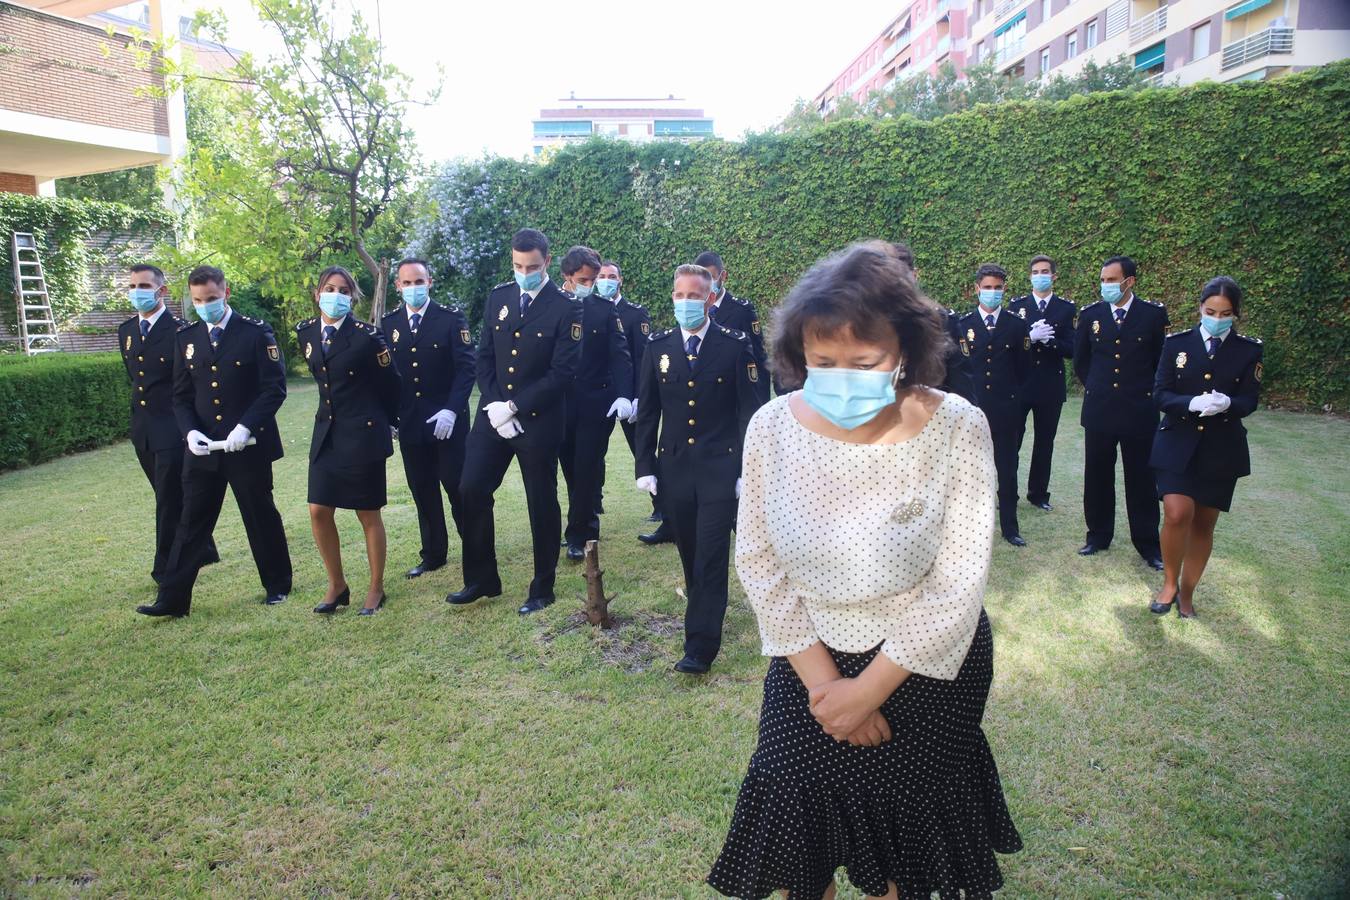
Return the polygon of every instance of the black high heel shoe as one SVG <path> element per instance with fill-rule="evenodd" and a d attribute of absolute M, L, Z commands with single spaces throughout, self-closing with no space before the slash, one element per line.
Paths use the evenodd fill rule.
<path fill-rule="evenodd" d="M 1164 615 L 1170 612 L 1173 605 L 1177 606 L 1178 613 L 1180 613 L 1180 608 L 1178 600 L 1178 595 L 1174 593 L 1173 597 L 1166 603 L 1161 603 L 1156 600 L 1150 603 L 1149 612 L 1160 615 Z"/>
<path fill-rule="evenodd" d="M 358 616 L 371 616 L 384 606 L 387 598 L 385 594 L 382 593 L 376 607 L 370 608 L 364 606 L 356 612 Z"/>
<path fill-rule="evenodd" d="M 1177 614 L 1181 619 L 1193 619 L 1198 617 L 1194 610 L 1188 614 L 1183 612 L 1179 602 L 1179 594 L 1178 597 L 1174 598 L 1176 600 Z"/>
<path fill-rule="evenodd" d="M 350 587 L 343 589 L 342 593 L 329 602 L 322 603 L 313 608 L 313 612 L 320 614 L 331 614 L 337 611 L 341 607 L 349 605 L 350 599 Z"/>

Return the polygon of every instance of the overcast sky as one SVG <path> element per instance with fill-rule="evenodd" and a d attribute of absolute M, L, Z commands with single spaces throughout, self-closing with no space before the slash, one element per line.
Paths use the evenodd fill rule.
<path fill-rule="evenodd" d="M 530 151 L 531 122 L 541 108 L 574 91 L 578 97 L 683 97 L 702 107 L 721 138 L 737 139 L 747 130 L 762 130 L 782 118 L 796 97 L 812 98 L 892 19 L 904 0 L 843 0 L 803 5 L 727 0 L 683 0 L 673 3 L 646 3 L 623 0 L 432 2 L 425 0 L 382 0 L 379 7 L 383 35 L 391 60 L 425 86 L 434 83 L 437 62 L 444 67 L 445 78 L 439 103 L 418 112 L 415 124 L 423 157 L 430 161 L 490 152 L 517 157 Z M 246 0 L 194 0 L 186 6 L 225 9 L 231 22 L 230 44 L 257 52 L 271 45 Z M 355 7 L 373 15 L 375 0 L 336 0 L 339 9 Z"/>

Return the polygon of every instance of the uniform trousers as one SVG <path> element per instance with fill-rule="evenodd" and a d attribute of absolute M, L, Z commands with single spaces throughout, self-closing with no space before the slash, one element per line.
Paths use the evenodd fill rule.
<path fill-rule="evenodd" d="M 181 514 L 183 494 L 182 479 L 184 450 L 181 446 L 154 451 L 136 444 L 135 449 L 138 461 L 155 495 L 155 529 L 156 543 L 151 575 L 156 584 L 160 582 L 167 568 Z M 213 541 L 208 537 L 208 545 L 202 564 L 218 561 L 218 555 Z"/>
<path fill-rule="evenodd" d="M 1159 534 L 1160 517 L 1154 472 L 1149 464 L 1153 435 L 1119 435 L 1092 429 L 1084 429 L 1084 511 L 1087 528 L 1087 542 L 1101 549 L 1108 548 L 1113 539 L 1115 519 L 1115 467 L 1118 445 L 1123 465 L 1126 504 L 1132 543 L 1139 554 L 1147 559 L 1160 555 Z"/>
<path fill-rule="evenodd" d="M 1055 439 L 1064 401 L 1048 400 L 1024 407 L 1023 428 L 1018 441 L 1019 454 L 1026 431 L 1026 418 L 1030 416 L 1033 423 L 1033 443 L 1028 476 L 1027 500 L 1034 504 L 1048 503 L 1050 498 L 1049 483 Z"/>
<path fill-rule="evenodd" d="M 458 420 L 450 438 L 426 443 L 399 443 L 405 474 L 417 512 L 421 544 L 420 561 L 424 568 L 435 569 L 445 564 L 448 557 L 448 532 L 441 495 L 444 489 L 457 534 L 463 537 L 463 503 L 460 492 L 469 426 L 466 413 L 461 424 Z"/>
<path fill-rule="evenodd" d="M 996 424 L 990 422 L 990 428 L 997 478 L 997 488 L 1000 530 L 1005 537 L 1019 534 L 1017 513 L 1018 493 L 1018 452 L 1022 429 L 1014 419 Z"/>
<path fill-rule="evenodd" d="M 719 483 L 700 474 L 698 465 L 681 465 L 677 458 L 672 465 L 661 465 L 658 487 L 666 524 L 672 529 L 683 569 L 687 597 L 684 654 L 711 666 L 719 652 L 727 603 L 731 537 L 737 509 L 733 483 Z"/>
<path fill-rule="evenodd" d="M 578 385 L 575 395 L 568 397 L 568 419 L 560 454 L 560 464 L 568 490 L 569 505 L 564 536 L 569 546 L 583 547 L 586 542 L 600 538 L 599 502 L 607 451 L 616 419 L 605 414 L 611 402 L 607 396 L 590 396 Z"/>

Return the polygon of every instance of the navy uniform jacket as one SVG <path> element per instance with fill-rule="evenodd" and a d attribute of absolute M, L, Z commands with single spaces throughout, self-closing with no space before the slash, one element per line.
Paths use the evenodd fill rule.
<path fill-rule="evenodd" d="M 456 306 L 443 306 L 430 299 L 422 309 L 417 334 L 411 333 L 406 307 L 400 307 L 382 317 L 381 328 L 401 381 L 398 415 L 400 442 L 412 445 L 434 444 L 434 426 L 426 421 L 444 408 L 456 414 L 456 429 L 468 414 L 468 404 L 475 377 L 474 345 L 465 314 Z"/>
<path fill-rule="evenodd" d="M 634 394 L 632 358 L 626 333 L 615 304 L 611 301 L 593 294 L 581 301 L 583 334 L 581 351 L 575 378 L 576 387 L 588 394 L 597 394 L 606 400 L 604 413 L 616 397 L 632 398 Z"/>
<path fill-rule="evenodd" d="M 651 334 L 639 379 L 639 401 L 635 440 L 635 476 L 656 475 L 658 454 L 662 464 L 696 466 L 700 479 L 730 500 L 734 495 L 735 480 L 740 476 L 744 435 L 750 419 L 762 403 L 759 386 L 765 377 L 755 358 L 748 335 L 710 322 L 692 371 L 679 328 Z"/>
<path fill-rule="evenodd" d="M 632 303 L 621 296 L 615 305 L 627 339 L 633 372 L 633 394 L 627 395 L 630 399 L 636 397 L 637 377 L 651 330 L 650 315 L 643 305 Z"/>
<path fill-rule="evenodd" d="M 946 308 L 943 314 L 952 346 L 946 357 L 946 373 L 941 389 L 947 392 L 956 393 L 973 404 L 977 403 L 974 391 L 969 343 L 961 341 L 960 317 L 951 308 Z"/>
<path fill-rule="evenodd" d="M 355 465 L 376 462 L 392 455 L 391 427 L 399 423 L 400 378 L 381 333 L 375 326 L 354 319 L 349 313 L 334 332 L 326 357 L 322 348 L 323 321 L 317 317 L 296 325 L 298 345 L 320 390 L 320 397 L 311 439 L 310 460 L 314 463 L 322 453 L 332 465 Z"/>
<path fill-rule="evenodd" d="M 718 305 L 712 309 L 712 320 L 727 328 L 742 332 L 749 340 L 754 357 L 761 371 L 768 371 L 767 358 L 763 341 L 762 328 L 755 308 L 751 301 L 733 296 L 729 291 L 724 291 L 723 297 Z M 765 377 L 757 386 L 764 400 L 768 399 L 770 381 Z"/>
<path fill-rule="evenodd" d="M 132 386 L 130 405 L 130 438 L 135 448 L 150 452 L 182 448 L 184 442 L 173 411 L 173 375 L 176 331 L 187 323 L 171 314 L 167 308 L 160 315 L 144 341 L 140 334 L 139 316 L 133 316 L 118 327 L 118 343 Z"/>
<path fill-rule="evenodd" d="M 224 440 L 236 425 L 243 424 L 257 441 L 233 456 L 270 462 L 284 456 L 275 417 L 286 396 L 286 372 L 272 328 L 261 320 L 246 317 L 231 309 L 219 346 L 213 349 L 209 336 L 209 325 L 199 320 L 181 327 L 177 330 L 174 376 L 174 413 L 183 436 L 195 428 L 213 440 Z M 218 469 L 223 452 L 214 452 L 205 456 L 185 455 L 185 465 Z"/>
<path fill-rule="evenodd" d="M 1026 323 L 1007 309 L 1001 309 L 992 331 L 985 324 L 985 313 L 981 310 L 969 312 L 961 318 L 959 340 L 969 348 L 976 404 L 985 414 L 991 428 L 1020 428 L 1024 418 L 1022 407 L 1022 386 L 1031 367 L 1030 342 Z"/>
<path fill-rule="evenodd" d="M 1246 429 L 1240 420 L 1256 410 L 1261 382 L 1263 348 L 1260 340 L 1230 331 L 1211 360 L 1207 355 L 1207 342 L 1199 327 L 1168 335 L 1156 373 L 1154 396 L 1163 417 L 1153 444 L 1150 465 L 1163 471 L 1184 473 L 1197 452 L 1203 455 L 1202 477 L 1224 479 L 1250 475 L 1250 465 Z M 1216 390 L 1231 397 L 1230 407 L 1224 412 L 1203 418 L 1188 409 L 1193 396 Z"/>
<path fill-rule="evenodd" d="M 1031 367 L 1023 388 L 1023 402 L 1027 407 L 1045 403 L 1063 403 L 1066 399 L 1064 360 L 1072 358 L 1074 349 L 1074 327 L 1078 308 L 1071 302 L 1052 292 L 1046 303 L 1046 311 L 1042 315 L 1035 296 L 1031 294 L 1014 299 L 1007 308 L 1024 320 L 1029 327 L 1043 318 L 1053 326 L 1054 333 L 1049 343 L 1031 342 Z"/>
<path fill-rule="evenodd" d="M 546 282 L 522 318 L 519 309 L 521 292 L 513 280 L 494 287 L 486 302 L 476 361 L 476 374 L 480 395 L 480 411 L 489 403 L 514 401 L 524 433 L 514 440 L 530 444 L 558 444 L 562 439 L 566 425 L 565 392 L 574 380 L 580 356 L 583 333 L 581 303 L 559 288 L 551 279 Z M 473 427 L 482 430 L 492 429 L 487 415 L 480 413 Z"/>
<path fill-rule="evenodd" d="M 1080 423 L 1085 428 L 1121 436 L 1150 437 L 1157 428 L 1158 417 L 1153 398 L 1153 385 L 1169 319 L 1163 305 L 1134 296 L 1123 324 L 1119 328 L 1115 325 L 1113 306 L 1104 300 L 1090 304 L 1080 312 L 1072 360 L 1075 374 L 1085 390 Z"/>

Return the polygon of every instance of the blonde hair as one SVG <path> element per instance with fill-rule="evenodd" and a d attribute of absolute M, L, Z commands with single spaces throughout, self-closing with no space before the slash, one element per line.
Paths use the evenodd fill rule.
<path fill-rule="evenodd" d="M 696 276 L 702 278 L 710 287 L 713 279 L 711 274 L 708 269 L 700 265 L 694 264 L 681 264 L 675 269 L 674 277 L 677 279 L 682 276 Z"/>

